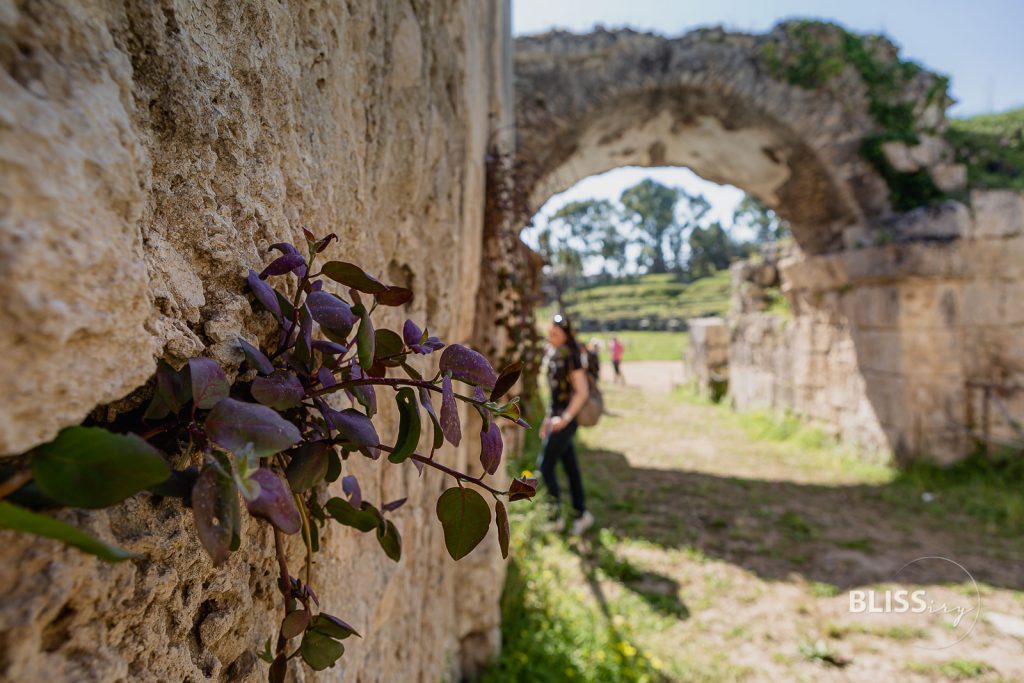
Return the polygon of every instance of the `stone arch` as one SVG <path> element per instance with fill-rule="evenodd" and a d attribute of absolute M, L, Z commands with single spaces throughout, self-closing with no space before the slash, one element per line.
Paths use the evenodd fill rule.
<path fill-rule="evenodd" d="M 825 88 L 803 88 L 775 75 L 764 55 L 790 38 L 784 24 L 765 36 L 730 34 L 718 29 L 697 31 L 674 39 L 627 30 L 579 35 L 557 32 L 517 39 L 515 63 L 517 155 L 529 211 L 534 212 L 550 197 L 585 177 L 622 166 L 687 166 L 710 181 L 733 184 L 755 195 L 789 221 L 800 247 L 809 254 L 841 250 L 843 229 L 890 213 L 887 187 L 881 176 L 860 155 L 862 140 L 880 129 L 870 113 L 865 86 L 853 66 L 842 68 Z M 840 40 L 844 34 L 840 28 L 821 24 L 826 39 Z"/>

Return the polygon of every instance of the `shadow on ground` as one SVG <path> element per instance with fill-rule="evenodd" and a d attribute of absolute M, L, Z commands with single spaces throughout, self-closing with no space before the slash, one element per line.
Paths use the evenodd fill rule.
<path fill-rule="evenodd" d="M 597 526 L 612 530 L 616 535 L 649 541 L 667 548 L 695 547 L 708 557 L 721 558 L 769 580 L 784 580 L 796 575 L 843 589 L 870 584 L 892 582 L 903 565 L 922 556 L 954 557 L 981 583 L 1018 590 L 1024 589 L 1024 574 L 1019 569 L 1024 558 L 1019 538 L 988 533 L 984 524 L 967 515 L 941 517 L 930 512 L 916 493 L 901 485 L 820 485 L 726 477 L 695 471 L 634 468 L 622 453 L 604 450 L 588 450 L 586 473 Z M 931 562 L 917 564 L 900 575 L 900 580 L 922 583 L 963 583 L 964 575 L 952 564 Z M 602 548 L 589 551 L 583 559 L 591 564 L 600 563 Z M 630 587 L 645 585 L 642 576 L 625 582 Z"/>

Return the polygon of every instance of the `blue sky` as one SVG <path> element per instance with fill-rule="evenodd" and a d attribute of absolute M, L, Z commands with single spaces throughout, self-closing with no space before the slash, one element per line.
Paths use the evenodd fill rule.
<path fill-rule="evenodd" d="M 784 18 L 811 17 L 833 21 L 857 32 L 885 33 L 903 48 L 903 56 L 919 62 L 930 69 L 951 76 L 951 92 L 958 101 L 949 111 L 950 116 L 966 116 L 1024 106 L 1024 0 L 863 0 L 835 2 L 804 0 L 512 0 L 513 29 L 516 34 L 536 33 L 556 28 L 585 32 L 600 24 L 609 28 L 627 26 L 673 36 L 701 26 L 718 25 L 737 31 L 764 32 Z M 587 179 L 548 202 L 540 213 L 547 216 L 568 200 L 595 196 L 616 199 L 624 188 L 653 173 L 648 169 L 620 169 Z M 734 188 L 718 188 L 682 168 L 658 171 L 658 180 L 709 195 L 718 216 L 727 218 L 742 194 Z"/>

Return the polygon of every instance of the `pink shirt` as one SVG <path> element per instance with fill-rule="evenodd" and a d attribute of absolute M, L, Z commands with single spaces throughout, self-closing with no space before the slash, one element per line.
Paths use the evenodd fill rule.
<path fill-rule="evenodd" d="M 612 340 L 610 343 L 610 348 L 612 360 L 615 362 L 621 362 L 623 357 L 624 347 L 622 343 L 616 340 Z"/>

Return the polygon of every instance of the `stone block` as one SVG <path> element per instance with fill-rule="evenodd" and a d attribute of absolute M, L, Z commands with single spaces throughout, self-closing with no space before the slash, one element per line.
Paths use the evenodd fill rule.
<path fill-rule="evenodd" d="M 918 208 L 901 215 L 894 220 L 886 224 L 886 228 L 892 231 L 897 241 L 909 241 L 933 239 L 948 240 L 960 238 L 966 236 L 970 230 L 971 218 L 969 210 L 963 203 L 956 201 L 948 201 L 937 204 Z"/>
<path fill-rule="evenodd" d="M 1006 189 L 1004 190 L 977 190 L 971 193 L 971 202 L 974 215 L 973 230 L 970 236 L 975 239 L 1005 238 L 1024 234 L 1024 195 L 1019 191 Z"/>
<path fill-rule="evenodd" d="M 936 166 L 929 169 L 929 174 L 936 186 L 944 192 L 956 192 L 962 190 L 966 187 L 968 179 L 966 166 L 963 164 L 954 164 L 949 163 Z"/>

